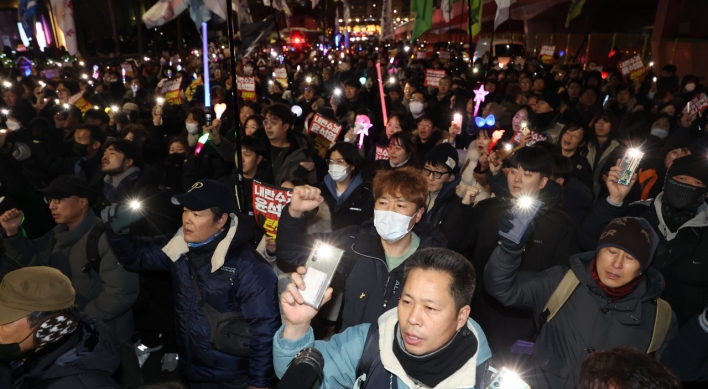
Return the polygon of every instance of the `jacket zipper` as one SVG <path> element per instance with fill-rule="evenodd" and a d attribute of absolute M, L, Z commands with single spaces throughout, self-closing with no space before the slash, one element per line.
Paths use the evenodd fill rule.
<path fill-rule="evenodd" d="M 191 323 L 192 316 L 194 308 L 194 304 L 196 299 L 196 291 L 194 291 L 190 304 L 190 307 L 186 323 Z M 188 359 L 187 364 L 191 364 L 191 358 L 192 354 L 190 345 L 188 340 L 185 345 L 187 349 L 187 355 Z M 183 256 L 187 262 L 188 269 L 192 265 L 188 258 L 184 253 Z M 194 278 L 190 271 L 188 270 L 189 276 L 190 278 Z M 198 288 L 198 282 L 197 285 Z"/>
<path fill-rule="evenodd" d="M 370 258 L 375 259 L 381 262 L 385 267 L 387 271 L 387 279 L 383 290 L 384 300 L 383 307 L 385 308 L 387 306 L 387 302 L 386 293 L 388 284 L 390 280 L 390 271 L 386 262 L 380 258 L 367 255 L 357 252 L 354 248 L 354 244 L 352 244 L 351 249 L 354 253 L 358 254 L 358 255 Z"/>

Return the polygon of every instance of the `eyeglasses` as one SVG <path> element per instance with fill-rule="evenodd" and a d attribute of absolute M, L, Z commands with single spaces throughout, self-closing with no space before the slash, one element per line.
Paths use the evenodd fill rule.
<path fill-rule="evenodd" d="M 329 159 L 326 161 L 328 165 L 348 166 L 348 165 L 344 159 L 339 159 L 335 160 Z"/>
<path fill-rule="evenodd" d="M 44 200 L 46 204 L 53 204 L 58 205 L 63 201 L 67 199 L 67 198 L 58 199 L 54 199 L 46 197 L 44 197 Z M 74 196 L 68 196 L 71 197 L 76 197 Z"/>
<path fill-rule="evenodd" d="M 270 126 L 272 125 L 274 126 L 279 124 L 283 122 L 281 120 L 271 119 L 264 119 L 263 123 L 265 127 L 266 126 Z"/>
<path fill-rule="evenodd" d="M 443 178 L 441 177 L 449 172 L 441 172 L 432 170 L 425 168 L 423 168 L 426 177 L 428 177 L 432 174 L 434 179 L 438 179 Z"/>

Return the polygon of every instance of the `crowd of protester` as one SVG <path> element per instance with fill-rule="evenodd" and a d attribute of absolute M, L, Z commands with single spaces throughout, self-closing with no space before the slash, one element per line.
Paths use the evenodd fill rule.
<path fill-rule="evenodd" d="M 268 46 L 236 62 L 237 76 L 255 78 L 255 94 L 235 90 L 226 60 L 214 53 L 206 91 L 199 52 L 181 56 L 167 52 L 134 63 L 127 77 L 120 62 L 66 62 L 54 80 L 16 68 L 0 69 L 3 98 L 0 131 L 0 216 L 2 251 L 0 265 L 0 388 L 273 388 L 302 347 L 316 347 L 324 356 L 323 388 L 486 388 L 492 368 L 508 367 L 533 388 L 689 388 L 708 381 L 708 157 L 707 114 L 689 109 L 708 89 L 705 78 L 678 74 L 674 64 L 650 69 L 634 81 L 601 61 L 540 63 L 536 58 L 518 58 L 502 68 L 496 56 L 417 59 L 406 42 L 361 45 L 347 50 L 299 47 L 282 55 Z M 303 304 L 305 264 L 317 240 L 343 250 L 343 257 L 319 310 Z M 254 214 L 253 181 L 292 190 L 291 202 L 281 210 L 277 236 L 267 234 Z M 507 236 L 520 217 L 513 211 L 525 196 L 541 201 L 540 209 L 517 242 Z M 316 114 L 343 128 L 323 155 L 319 153 L 311 129 Z M 621 159 L 634 148 L 645 154 L 628 185 L 619 184 Z M 175 80 L 179 86 L 167 101 L 162 86 Z M 425 74 L 429 68 L 446 72 L 436 83 Z M 361 122 L 372 124 L 361 141 Z M 481 102 L 475 97 L 481 86 L 488 93 Z M 213 108 L 222 103 L 228 107 L 220 117 Z M 287 79 L 274 78 L 279 69 L 286 69 Z"/>

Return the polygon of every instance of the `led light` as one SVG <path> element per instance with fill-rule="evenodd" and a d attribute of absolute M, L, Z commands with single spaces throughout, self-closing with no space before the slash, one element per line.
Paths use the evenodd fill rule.
<path fill-rule="evenodd" d="M 341 96 L 342 92 L 342 90 L 338 88 L 334 89 L 334 92 L 333 92 L 335 96 Z"/>
<path fill-rule="evenodd" d="M 80 60 L 79 65 L 83 67 L 84 66 L 84 62 L 82 60 L 81 62 Z"/>
<path fill-rule="evenodd" d="M 268 81 L 269 85 L 273 85 L 274 84 L 273 80 L 270 80 Z"/>
<path fill-rule="evenodd" d="M 312 82 L 312 78 L 308 76 L 309 77 L 305 77 L 307 78 L 305 79 L 307 83 L 311 83 Z"/>
<path fill-rule="evenodd" d="M 396 78 L 394 77 L 390 77 L 388 81 L 388 83 L 393 84 L 397 83 L 396 82 Z"/>
<path fill-rule="evenodd" d="M 86 74 L 82 74 L 81 77 L 83 79 L 88 79 L 88 75 Z"/>
<path fill-rule="evenodd" d="M 148 57 L 144 57 L 144 61 L 150 61 L 150 58 Z"/>
<path fill-rule="evenodd" d="M 653 82 L 656 82 L 657 81 L 657 77 L 653 77 Z"/>
<path fill-rule="evenodd" d="M 533 203 L 534 199 L 528 196 L 521 196 L 517 201 L 517 206 L 520 208 L 526 208 L 530 207 Z"/>
<path fill-rule="evenodd" d="M 362 85 L 366 83 L 367 79 L 366 81 L 366 77 L 360 77 L 360 79 L 359 80 Z"/>
<path fill-rule="evenodd" d="M 632 148 L 628 150 L 628 152 L 629 156 L 635 158 L 642 156 L 643 154 L 640 150 L 635 148 Z"/>
<path fill-rule="evenodd" d="M 117 112 L 119 109 L 119 107 L 117 106 L 112 106 L 110 107 L 112 111 Z"/>
<path fill-rule="evenodd" d="M 94 111 L 95 110 L 99 110 L 101 108 L 98 106 L 93 106 Z"/>
<path fill-rule="evenodd" d="M 58 105 L 60 104 L 60 100 L 59 99 L 55 99 L 55 104 Z"/>
<path fill-rule="evenodd" d="M 303 111 L 301 107 L 297 105 L 295 105 L 291 108 L 291 112 L 297 116 L 298 117 L 300 117 L 302 115 Z"/>
<path fill-rule="evenodd" d="M 510 151 L 514 148 L 513 147 L 511 144 L 507 143 L 504 147 L 505 151 Z"/>
<path fill-rule="evenodd" d="M 64 105 L 63 103 L 63 108 L 66 110 L 68 110 L 70 106 L 68 105 L 70 104 L 65 103 Z"/>
<path fill-rule="evenodd" d="M 329 245 L 323 244 L 319 244 L 316 248 L 316 257 L 320 258 L 323 257 L 327 257 L 331 255 L 332 253 L 332 247 Z"/>
<path fill-rule="evenodd" d="M 38 82 L 41 87 L 44 88 L 46 85 L 47 84 L 42 81 L 40 81 Z"/>
<path fill-rule="evenodd" d="M 5 109 L 2 109 L 2 111 L 0 111 L 2 114 L 3 115 L 7 116 L 9 114 L 9 110 Z"/>
<path fill-rule="evenodd" d="M 527 128 L 528 124 L 526 121 L 522 121 L 520 124 L 521 128 L 524 129 L 522 128 Z"/>
<path fill-rule="evenodd" d="M 410 48 L 409 46 L 405 46 L 404 49 L 405 52 L 407 52 L 411 49 Z"/>
<path fill-rule="evenodd" d="M 477 67 L 473 68 L 473 73 L 477 73 L 480 71 L 476 68 Z"/>
<path fill-rule="evenodd" d="M 216 116 L 217 119 L 220 119 L 227 108 L 227 105 L 224 103 L 220 103 L 215 105 L 214 109 Z"/>
<path fill-rule="evenodd" d="M 157 104 L 159 105 L 163 105 L 165 100 L 163 99 L 165 98 L 159 97 L 157 99 Z"/>
<path fill-rule="evenodd" d="M 649 65 L 649 67 L 653 67 L 654 63 L 655 62 L 650 62 Z"/>
<path fill-rule="evenodd" d="M 141 208 L 141 202 L 136 200 L 131 200 L 129 204 L 131 209 L 136 210 L 142 209 Z"/>
<path fill-rule="evenodd" d="M 12 86 L 12 83 L 8 81 L 4 81 L 3 84 L 4 87 L 8 88 Z"/>

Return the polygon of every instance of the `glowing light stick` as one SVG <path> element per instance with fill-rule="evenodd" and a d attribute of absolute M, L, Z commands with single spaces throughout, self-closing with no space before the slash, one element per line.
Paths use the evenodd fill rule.
<path fill-rule="evenodd" d="M 370 121 L 369 117 L 365 115 L 357 115 L 355 122 L 355 126 L 356 132 L 359 137 L 359 141 L 358 146 L 360 149 L 363 147 L 364 137 L 369 135 L 368 130 L 373 126 Z"/>
<path fill-rule="evenodd" d="M 215 105 L 214 109 L 216 116 L 217 119 L 220 119 L 227 108 L 227 105 L 224 103 L 220 103 Z"/>
<path fill-rule="evenodd" d="M 504 134 L 505 130 L 498 130 L 493 132 L 492 137 L 488 151 L 490 153 Z"/>
<path fill-rule="evenodd" d="M 204 104 L 206 113 L 206 117 L 207 125 L 211 125 L 211 117 L 210 110 L 208 109 L 211 105 L 210 90 L 210 81 L 209 77 L 210 73 L 209 71 L 210 67 L 209 61 L 208 48 L 207 23 L 203 21 L 202 25 L 203 65 L 203 73 L 204 95 Z"/>
<path fill-rule="evenodd" d="M 195 156 L 199 155 L 199 154 L 202 150 L 205 144 L 209 139 L 209 133 L 206 133 L 199 137 L 197 145 L 195 149 Z"/>
<path fill-rule="evenodd" d="M 381 67 L 379 62 L 377 62 L 376 65 L 377 72 L 379 83 L 379 90 L 383 116 L 384 122 L 384 126 L 386 126 L 388 121 L 386 107 L 385 102 L 385 98 L 382 79 L 381 71 Z"/>
<path fill-rule="evenodd" d="M 474 96 L 475 107 L 473 116 L 477 116 L 478 110 L 482 102 L 484 102 L 485 98 L 490 92 L 489 92 L 484 89 L 484 85 L 483 86 L 482 84 L 478 90 L 474 90 L 475 98 Z"/>
<path fill-rule="evenodd" d="M 126 71 L 125 69 L 121 69 L 122 77 L 122 81 L 125 85 L 126 79 Z"/>

